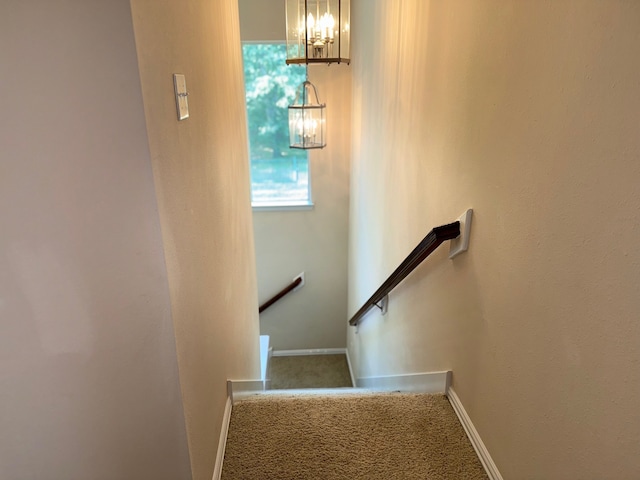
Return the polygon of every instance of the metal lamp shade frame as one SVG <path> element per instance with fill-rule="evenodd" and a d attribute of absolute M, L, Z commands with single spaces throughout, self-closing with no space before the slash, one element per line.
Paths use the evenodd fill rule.
<path fill-rule="evenodd" d="M 350 63 L 350 0 L 285 0 L 287 47 L 287 64 L 311 64 Z"/>
<path fill-rule="evenodd" d="M 296 96 L 295 103 L 288 107 L 290 140 L 290 148 L 303 149 L 320 149 L 326 147 L 326 105 L 319 103 L 316 87 L 310 81 L 306 81 L 301 84 L 301 87 Z M 309 93 L 311 90 L 315 99 L 315 103 L 311 103 Z M 299 103 L 301 99 L 303 103 Z"/>

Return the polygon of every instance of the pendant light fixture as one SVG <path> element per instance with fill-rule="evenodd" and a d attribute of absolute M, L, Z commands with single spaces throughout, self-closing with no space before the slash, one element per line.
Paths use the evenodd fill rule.
<path fill-rule="evenodd" d="M 290 148 L 307 149 L 318 149 L 326 146 L 325 134 L 326 124 L 326 116 L 325 111 L 326 105 L 319 102 L 316 87 L 307 80 L 300 85 L 293 104 L 288 107 L 289 118 Z"/>
<path fill-rule="evenodd" d="M 287 56 L 286 64 L 315 63 L 350 63 L 350 0 L 286 0 Z"/>

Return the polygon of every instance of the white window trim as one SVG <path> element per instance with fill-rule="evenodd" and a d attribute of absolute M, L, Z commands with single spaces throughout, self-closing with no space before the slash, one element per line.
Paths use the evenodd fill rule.
<path fill-rule="evenodd" d="M 307 203 L 298 205 L 290 204 L 268 205 L 252 205 L 252 210 L 255 212 L 263 212 L 286 211 L 307 211 L 314 210 L 315 206 L 313 203 Z"/>

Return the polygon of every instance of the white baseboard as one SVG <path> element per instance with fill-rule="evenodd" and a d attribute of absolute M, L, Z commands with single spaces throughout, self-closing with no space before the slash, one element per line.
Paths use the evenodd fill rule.
<path fill-rule="evenodd" d="M 227 380 L 227 390 L 233 404 L 234 403 L 241 398 L 263 392 L 265 387 L 265 382 L 261 379 L 259 380 Z"/>
<path fill-rule="evenodd" d="M 462 404 L 459 398 L 451 386 L 449 387 L 447 393 L 450 402 L 474 448 L 490 480 L 503 480 L 503 478 L 498 470 L 489 453 Z"/>
<path fill-rule="evenodd" d="M 352 385 L 355 389 L 356 385 L 356 378 L 354 374 L 352 366 L 348 349 L 345 349 L 345 353 L 347 361 L 350 376 Z"/>
<path fill-rule="evenodd" d="M 410 374 L 394 375 L 374 377 L 362 377 L 357 379 L 356 384 L 357 388 L 362 388 L 387 391 L 392 390 L 398 390 L 404 392 L 427 393 L 445 393 L 448 385 L 451 371 L 444 371 L 442 372 L 429 372 Z"/>
<path fill-rule="evenodd" d="M 267 358 L 267 365 L 266 376 L 264 380 L 264 389 L 265 391 L 270 389 L 271 387 L 271 361 L 273 354 L 273 348 L 269 347 Z"/>
<path fill-rule="evenodd" d="M 272 354 L 274 356 L 292 356 L 315 355 L 321 355 L 342 354 L 346 354 L 346 348 L 329 348 L 325 349 L 311 349 L 289 350 L 274 350 Z"/>
<path fill-rule="evenodd" d="M 263 389 L 266 388 L 267 375 L 268 371 L 268 366 L 270 354 L 269 340 L 270 340 L 268 335 L 260 335 L 260 354 L 261 374 L 261 378 L 263 382 Z"/>
<path fill-rule="evenodd" d="M 220 435 L 213 475 L 212 480 L 220 480 L 221 478 L 222 470 L 227 438 L 231 416 L 232 408 L 232 399 L 229 395 L 227 398 Z"/>

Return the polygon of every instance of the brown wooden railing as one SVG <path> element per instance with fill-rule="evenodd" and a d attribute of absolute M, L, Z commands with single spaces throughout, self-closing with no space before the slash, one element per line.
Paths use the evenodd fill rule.
<path fill-rule="evenodd" d="M 301 284 L 303 280 L 302 276 L 298 276 L 287 286 L 259 307 L 259 313 L 261 313 L 286 295 L 292 291 Z"/>
<path fill-rule="evenodd" d="M 403 280 L 443 242 L 456 238 L 460 235 L 460 221 L 437 227 L 430 231 L 418 245 L 405 259 L 399 266 L 382 284 L 349 321 L 350 326 L 357 326 L 362 317 L 374 306 L 379 306 L 378 304 Z"/>

